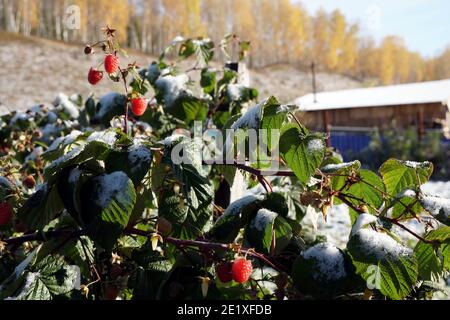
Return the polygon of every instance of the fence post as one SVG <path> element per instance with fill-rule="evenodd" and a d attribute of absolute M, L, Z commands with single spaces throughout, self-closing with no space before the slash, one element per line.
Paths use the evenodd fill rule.
<path fill-rule="evenodd" d="M 323 110 L 322 112 L 323 120 L 324 132 L 325 132 L 327 136 L 326 143 L 327 147 L 329 147 L 331 146 L 331 142 L 330 123 L 330 117 L 329 110 Z"/>

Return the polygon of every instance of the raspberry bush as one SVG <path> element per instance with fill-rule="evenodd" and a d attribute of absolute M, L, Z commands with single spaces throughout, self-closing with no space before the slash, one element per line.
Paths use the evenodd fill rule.
<path fill-rule="evenodd" d="M 323 134 L 311 132 L 295 117 L 295 106 L 283 106 L 273 97 L 257 102 L 258 90 L 238 84 L 238 73 L 227 67 L 220 69 L 209 66 L 217 49 L 229 53 L 230 43 L 238 47 L 243 59 L 249 44 L 233 36 L 226 37 L 218 47 L 208 39 L 177 39 L 147 68 L 120 65 L 121 50 L 114 38 L 114 29 L 106 28 L 104 41 L 85 47 L 85 53 L 99 56 L 99 64 L 88 71 L 88 80 L 93 86 L 102 81 L 123 82 L 125 91 L 111 93 L 101 98 L 59 95 L 53 106 L 36 106 L 26 112 L 2 116 L 0 124 L 0 283 L 0 299 L 193 299 L 302 299 L 311 298 L 356 299 L 429 299 L 434 292 L 447 290 L 442 284 L 450 269 L 450 200 L 424 194 L 420 188 L 434 171 L 431 163 L 387 160 L 376 173 L 362 168 L 360 161 L 343 163 L 339 155 L 325 147 Z M 253 129 L 280 130 L 280 136 L 266 145 L 269 152 L 279 146 L 279 170 L 266 177 L 267 160 L 258 153 L 257 163 L 206 164 L 198 154 L 198 145 L 182 133 L 192 132 L 195 121 L 201 121 L 203 129 Z M 346 247 L 338 248 L 305 226 L 304 216 L 326 216 L 333 205 L 347 205 L 353 226 Z M 230 187 L 252 190 L 247 195 L 230 203 Z M 188 162 L 177 163 L 170 154 L 181 146 Z M 192 60 L 193 67 L 183 72 L 173 60 Z M 423 233 L 410 229 L 410 220 L 423 226 Z M 399 230 L 412 236 L 414 241 L 401 241 Z M 243 150 L 247 159 L 255 151 L 248 145 Z"/>

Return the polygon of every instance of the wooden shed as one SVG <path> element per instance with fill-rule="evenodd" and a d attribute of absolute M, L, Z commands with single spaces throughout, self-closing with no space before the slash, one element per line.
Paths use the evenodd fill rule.
<path fill-rule="evenodd" d="M 301 107 L 300 118 L 305 125 L 316 130 L 328 132 L 334 129 L 340 130 L 360 128 L 387 128 L 393 125 L 403 128 L 416 126 L 421 137 L 426 129 L 442 129 L 445 135 L 449 135 L 450 119 L 449 103 L 450 99 L 450 79 L 406 84 L 326 92 L 305 95 L 293 102 Z"/>

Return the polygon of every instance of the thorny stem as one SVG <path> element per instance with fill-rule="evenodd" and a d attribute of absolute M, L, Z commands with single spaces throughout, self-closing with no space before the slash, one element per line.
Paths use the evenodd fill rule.
<path fill-rule="evenodd" d="M 174 245 L 178 247 L 186 247 L 191 246 L 208 249 L 216 249 L 233 250 L 236 246 L 233 244 L 228 244 L 211 242 L 207 241 L 189 240 L 183 240 L 171 237 L 167 237 L 163 239 L 166 242 Z M 274 269 L 280 272 L 285 272 L 281 267 L 277 266 L 269 260 L 262 254 L 258 253 L 251 249 L 239 249 L 239 252 L 255 257 L 262 261 Z M 139 235 L 147 237 L 152 233 L 134 228 L 126 229 L 126 233 L 134 235 Z"/>
<path fill-rule="evenodd" d="M 43 233 L 35 233 L 26 235 L 19 237 L 7 239 L 3 241 L 8 245 L 16 245 L 31 241 L 45 241 L 52 238 L 68 237 L 75 238 L 88 234 L 86 230 L 73 231 L 67 230 L 56 230 Z M 195 247 L 209 249 L 235 250 L 238 246 L 235 244 L 228 244 L 204 241 L 192 240 L 184 240 L 171 237 L 165 237 L 164 241 L 180 248 L 187 247 Z M 252 256 L 260 260 L 272 268 L 282 273 L 287 272 L 281 267 L 276 265 L 264 255 L 256 252 L 252 249 L 243 249 L 239 247 L 238 251 L 247 255 Z M 134 228 L 128 228 L 123 233 L 130 235 L 136 235 L 148 237 L 154 233 Z"/>
<path fill-rule="evenodd" d="M 119 70 L 121 74 L 122 80 L 124 84 L 126 95 L 126 99 L 127 99 L 126 103 L 125 112 L 124 129 L 124 133 L 127 134 L 128 134 L 128 114 L 129 110 L 128 91 L 128 87 L 127 85 L 125 71 L 121 68 L 119 66 Z"/>

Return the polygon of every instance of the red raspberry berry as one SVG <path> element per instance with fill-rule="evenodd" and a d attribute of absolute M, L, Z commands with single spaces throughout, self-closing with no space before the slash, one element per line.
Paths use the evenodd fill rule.
<path fill-rule="evenodd" d="M 27 176 L 23 181 L 23 184 L 26 188 L 31 189 L 33 189 L 36 185 L 36 181 L 32 175 Z"/>
<path fill-rule="evenodd" d="M 13 212 L 12 208 L 10 204 L 6 202 L 0 204 L 0 226 L 3 226 L 8 224 L 12 218 Z"/>
<path fill-rule="evenodd" d="M 88 76 L 88 80 L 91 85 L 95 85 L 99 83 L 102 80 L 103 76 L 103 72 L 100 71 L 95 68 L 91 68 L 89 71 Z"/>
<path fill-rule="evenodd" d="M 251 261 L 247 260 L 244 258 L 237 258 L 234 262 L 232 266 L 232 274 L 233 278 L 236 282 L 243 283 L 247 281 L 250 277 L 253 271 L 253 269 Z"/>
<path fill-rule="evenodd" d="M 144 98 L 133 98 L 131 101 L 131 109 L 134 115 L 135 114 L 137 116 L 142 116 L 145 112 L 147 108 L 147 100 Z"/>
<path fill-rule="evenodd" d="M 119 58 L 116 56 L 112 54 L 110 54 L 106 56 L 104 62 L 105 69 L 108 74 L 112 74 L 117 72 L 119 67 Z"/>
<path fill-rule="evenodd" d="M 222 283 L 227 283 L 233 280 L 232 269 L 232 264 L 228 262 L 223 262 L 219 264 L 218 264 L 216 268 L 216 273 L 219 279 Z"/>

